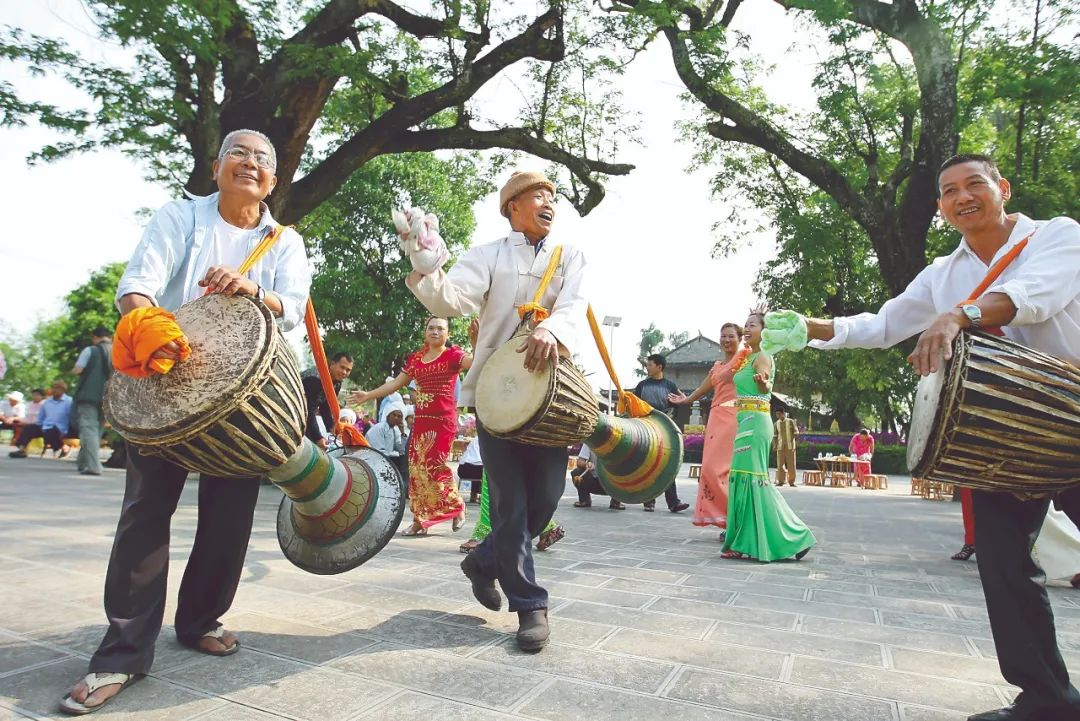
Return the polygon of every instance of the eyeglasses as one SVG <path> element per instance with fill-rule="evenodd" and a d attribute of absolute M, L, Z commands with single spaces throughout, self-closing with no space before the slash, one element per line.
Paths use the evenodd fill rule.
<path fill-rule="evenodd" d="M 226 151 L 224 155 L 229 158 L 237 162 L 243 162 L 252 157 L 258 166 L 265 169 L 274 169 L 274 160 L 270 154 L 262 151 L 253 151 L 243 147 L 235 146 Z"/>

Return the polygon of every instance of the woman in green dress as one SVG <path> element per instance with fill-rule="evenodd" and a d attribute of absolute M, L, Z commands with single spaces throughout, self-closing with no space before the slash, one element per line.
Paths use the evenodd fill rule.
<path fill-rule="evenodd" d="M 816 542 L 812 533 L 788 505 L 779 491 L 770 481 L 768 462 L 774 430 L 770 410 L 770 397 L 773 379 L 773 359 L 760 351 L 761 333 L 764 326 L 763 313 L 751 313 L 744 326 L 744 338 L 752 352 L 733 376 L 737 396 L 736 405 L 738 412 L 734 451 L 729 480 L 728 527 L 722 558 L 749 558 L 764 562 L 790 558 L 802 559 Z"/>

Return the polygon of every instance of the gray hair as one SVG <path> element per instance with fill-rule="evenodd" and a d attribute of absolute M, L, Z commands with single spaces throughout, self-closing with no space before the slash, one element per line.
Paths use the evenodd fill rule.
<path fill-rule="evenodd" d="M 265 142 L 269 148 L 270 156 L 275 170 L 277 166 L 276 149 L 268 136 L 261 132 L 249 129 L 239 129 L 230 132 L 224 137 L 217 156 L 219 162 L 223 161 L 227 150 L 231 148 L 231 144 L 234 139 L 241 135 L 251 135 L 259 138 Z"/>

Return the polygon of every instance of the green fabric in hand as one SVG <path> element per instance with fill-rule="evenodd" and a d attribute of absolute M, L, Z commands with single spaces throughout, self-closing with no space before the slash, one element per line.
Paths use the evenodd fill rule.
<path fill-rule="evenodd" d="M 772 356 L 784 350 L 798 351 L 806 347 L 808 340 L 808 332 L 805 318 L 796 312 L 787 310 L 769 312 L 765 316 L 765 328 L 762 333 L 761 350 L 768 355 Z"/>

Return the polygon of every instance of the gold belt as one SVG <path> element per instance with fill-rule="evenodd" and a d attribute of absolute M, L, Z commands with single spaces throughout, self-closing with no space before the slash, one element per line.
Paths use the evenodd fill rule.
<path fill-rule="evenodd" d="M 736 402 L 737 411 L 751 411 L 769 413 L 770 411 L 770 405 L 768 401 L 753 399 L 738 399 Z"/>

